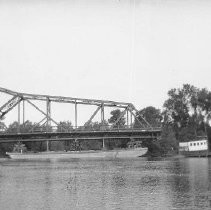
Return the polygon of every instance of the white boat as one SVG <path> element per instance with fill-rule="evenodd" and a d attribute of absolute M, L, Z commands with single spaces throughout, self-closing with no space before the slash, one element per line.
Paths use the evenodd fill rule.
<path fill-rule="evenodd" d="M 12 159 L 27 160 L 33 160 L 54 159 L 91 159 L 102 158 L 106 159 L 125 158 L 136 158 L 142 156 L 146 154 L 148 150 L 149 149 L 145 147 L 141 147 L 141 145 L 136 142 L 131 143 L 133 144 L 129 144 L 129 148 L 124 149 L 104 150 L 91 150 L 71 151 L 52 151 L 40 152 L 34 153 L 36 152 L 27 152 L 24 144 L 16 144 L 14 148 L 15 149 L 13 152 L 9 152 L 5 153 Z"/>
<path fill-rule="evenodd" d="M 209 156 L 209 150 L 207 137 L 197 137 L 197 139 L 193 141 L 185 142 L 180 142 L 179 145 L 179 153 L 182 155 L 190 157 L 204 157 Z"/>

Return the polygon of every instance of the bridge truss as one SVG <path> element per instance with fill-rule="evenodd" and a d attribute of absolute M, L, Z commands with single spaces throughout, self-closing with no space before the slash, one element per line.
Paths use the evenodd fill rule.
<path fill-rule="evenodd" d="M 21 113 L 22 111 L 23 125 L 25 120 L 25 103 L 27 103 L 34 108 L 44 116 L 40 121 L 35 124 L 35 126 L 39 126 L 44 125 L 48 128 L 52 126 L 59 126 L 59 122 L 52 118 L 51 113 L 52 112 L 51 107 L 51 102 L 60 103 L 67 103 L 74 104 L 75 109 L 74 110 L 74 128 L 80 127 L 78 125 L 78 111 L 77 107 L 79 104 L 82 105 L 96 106 L 96 110 L 92 114 L 88 120 L 84 124 L 84 128 L 89 126 L 96 115 L 100 112 L 101 116 L 101 123 L 102 129 L 107 127 L 104 125 L 105 119 L 105 108 L 108 107 L 119 108 L 123 109 L 119 117 L 110 127 L 110 129 L 114 128 L 122 118 L 126 115 L 126 123 L 128 128 L 133 126 L 132 118 L 136 119 L 142 129 L 153 129 L 151 125 L 140 115 L 138 111 L 132 103 L 119 102 L 113 101 L 104 100 L 86 99 L 69 97 L 57 96 L 43 95 L 23 93 L 12 91 L 4 88 L 0 88 L 0 92 L 10 95 L 11 97 L 7 102 L 1 105 L 0 110 L 0 119 L 3 119 L 6 115 L 9 112 L 17 106 L 18 106 L 18 123 L 20 126 Z M 44 101 L 46 104 L 46 108 L 47 109 L 43 110 L 38 106 L 33 101 Z M 62 127 L 63 131 L 67 131 L 68 128 Z M 21 112 L 20 106 L 22 102 L 23 108 Z M 130 118 L 130 123 L 129 121 Z"/>
<path fill-rule="evenodd" d="M 16 142 L 23 141 L 21 142 L 34 141 L 46 141 L 47 145 L 47 151 L 49 148 L 49 141 L 66 140 L 83 140 L 102 139 L 104 144 L 104 138 L 111 139 L 156 139 L 160 136 L 161 128 L 153 128 L 140 114 L 133 104 L 131 103 L 120 102 L 104 100 L 86 99 L 69 97 L 45 95 L 22 93 L 9 90 L 4 88 L 0 88 L 0 92 L 9 95 L 10 99 L 0 106 L 0 120 L 4 118 L 7 114 L 17 106 L 18 108 L 18 128 L 16 133 L 0 133 L 0 143 L 11 142 Z M 60 124 L 51 116 L 52 110 L 51 103 L 68 103 L 74 105 L 74 127 L 69 128 Z M 44 116 L 39 122 L 35 123 L 29 131 L 20 132 L 21 118 L 22 113 L 23 127 L 25 122 L 25 102 L 31 106 Z M 84 124 L 83 126 L 78 126 L 78 105 L 95 106 L 96 108 L 89 118 Z M 110 125 L 105 125 L 105 109 L 108 107 L 123 110 L 115 122 Z M 91 126 L 90 126 L 94 118 L 100 112 L 101 119 L 100 126 L 96 130 Z M 126 125 L 122 128 L 117 127 L 118 123 L 126 114 Z M 35 101 L 41 101 L 45 103 L 45 110 L 35 104 Z M 133 119 L 136 119 L 140 126 L 135 128 L 134 125 Z M 44 130 L 35 131 L 35 127 L 44 128 Z"/>

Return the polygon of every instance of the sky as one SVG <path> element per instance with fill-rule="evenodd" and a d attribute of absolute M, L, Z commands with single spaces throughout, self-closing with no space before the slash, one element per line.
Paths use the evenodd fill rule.
<path fill-rule="evenodd" d="M 161 109 L 165 100 L 168 98 L 167 93 L 171 88 L 181 87 L 185 82 L 200 88 L 206 87 L 211 90 L 210 76 L 211 64 L 211 1 L 207 0 L 97 0 L 12 0 L 0 0 L 0 87 L 2 87 L 21 92 L 87 98 L 102 99 L 127 102 L 132 102 L 139 110 L 149 105 Z M 62 115 L 61 108 L 54 108 L 56 113 Z"/>

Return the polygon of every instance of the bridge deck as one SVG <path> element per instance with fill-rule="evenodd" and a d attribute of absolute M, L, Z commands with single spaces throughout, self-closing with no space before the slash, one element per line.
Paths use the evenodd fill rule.
<path fill-rule="evenodd" d="M 9 133 L 0 134 L 0 143 L 10 142 L 27 141 L 44 141 L 48 140 L 51 141 L 70 140 L 74 139 L 83 140 L 104 139 L 108 138 L 111 139 L 121 139 L 130 138 L 151 139 L 155 139 L 160 135 L 161 131 L 162 130 L 156 129 L 158 130 L 141 130 L 135 129 L 131 130 L 127 130 L 123 129 L 125 130 L 114 130 L 108 131 L 104 130 L 100 131 L 77 131 L 77 130 L 69 132 L 47 132 L 25 133 L 21 133 L 7 134 Z"/>

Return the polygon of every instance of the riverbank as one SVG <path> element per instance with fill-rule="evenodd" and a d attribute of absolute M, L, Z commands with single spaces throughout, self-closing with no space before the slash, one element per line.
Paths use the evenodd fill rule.
<path fill-rule="evenodd" d="M 170 151 L 166 153 L 164 153 L 160 151 L 155 151 L 153 152 L 149 151 L 142 157 L 172 157 L 179 156 L 179 153 L 176 151 Z"/>

